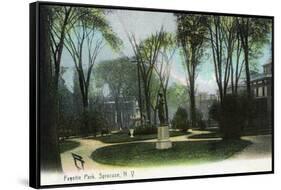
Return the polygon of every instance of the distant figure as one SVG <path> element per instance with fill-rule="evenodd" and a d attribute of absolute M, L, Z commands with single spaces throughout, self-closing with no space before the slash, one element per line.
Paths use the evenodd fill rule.
<path fill-rule="evenodd" d="M 163 125 L 165 123 L 164 112 L 164 101 L 162 93 L 157 94 L 159 95 L 159 100 L 157 108 L 158 108 L 158 115 L 160 123 L 160 125 Z"/>

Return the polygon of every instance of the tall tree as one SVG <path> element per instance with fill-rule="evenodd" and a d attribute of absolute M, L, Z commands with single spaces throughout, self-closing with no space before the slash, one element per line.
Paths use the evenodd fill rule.
<path fill-rule="evenodd" d="M 41 6 L 40 9 L 40 26 L 39 24 L 40 30 L 40 56 L 39 60 L 40 68 L 40 81 L 40 99 L 40 106 L 45 109 L 40 109 L 40 146 L 40 158 L 41 170 L 49 172 L 61 172 L 62 170 L 58 139 L 58 124 L 56 120 L 57 108 L 57 104 L 56 100 L 57 96 L 57 92 L 55 89 L 52 76 L 51 67 L 51 58 L 50 29 L 49 31 L 51 20 L 50 11 L 47 6 Z"/>
<path fill-rule="evenodd" d="M 180 48 L 182 55 L 184 59 L 184 65 L 187 72 L 187 79 L 189 90 L 188 88 L 190 103 L 191 126 L 194 127 L 196 126 L 196 116 L 195 93 L 195 82 L 198 72 L 198 67 L 204 52 L 207 32 L 208 31 L 207 24 L 207 20 L 206 16 L 198 15 L 176 14 L 177 20 L 177 34 L 178 44 Z"/>
<path fill-rule="evenodd" d="M 65 6 L 51 6 L 50 9 L 50 13 L 51 19 L 50 28 L 51 50 L 51 59 L 53 63 L 51 69 L 53 77 L 55 90 L 59 88 L 58 87 L 59 78 L 61 74 L 60 72 L 61 68 L 61 61 L 65 38 L 68 31 L 72 28 L 74 24 L 79 18 L 79 14 L 77 14 L 76 9 L 77 8 Z"/>
<path fill-rule="evenodd" d="M 232 93 L 234 94 L 238 94 L 238 88 L 239 82 L 241 78 L 244 66 L 245 61 L 244 59 L 244 55 L 243 57 L 242 52 L 241 41 L 239 35 L 237 35 L 237 39 L 235 43 L 234 52 L 233 51 L 235 59 L 233 60 L 236 62 L 232 62 L 231 67 L 231 85 Z"/>
<path fill-rule="evenodd" d="M 105 17 L 106 12 L 101 9 L 87 8 L 80 8 L 77 14 L 80 14 L 79 19 L 73 27 L 67 34 L 65 41 L 65 45 L 73 60 L 78 77 L 82 98 L 83 105 L 84 125 L 84 133 L 87 134 L 89 130 L 88 122 L 89 102 L 89 97 L 88 97 L 92 71 L 97 57 L 103 46 L 103 39 L 105 39 L 113 49 L 117 49 L 121 43 L 120 39 L 116 37 L 111 28 Z"/>
<path fill-rule="evenodd" d="M 168 102 L 170 109 L 171 109 L 172 107 L 175 112 L 178 107 L 184 107 L 186 108 L 188 104 L 189 100 L 189 96 L 186 96 L 186 95 L 188 92 L 186 86 L 178 83 L 172 83 L 168 88 L 167 97 L 169 101 Z"/>
<path fill-rule="evenodd" d="M 166 33 L 164 38 L 164 42 L 160 51 L 158 61 L 155 65 L 155 71 L 159 78 L 160 84 L 160 88 L 158 94 L 161 90 L 162 95 L 163 94 L 165 110 L 165 122 L 168 123 L 169 118 L 169 114 L 167 98 L 167 90 L 169 82 L 171 69 L 172 61 L 174 55 L 176 50 L 176 46 L 175 39 L 173 35 L 169 33 Z"/>
<path fill-rule="evenodd" d="M 237 35 L 237 26 L 235 20 L 235 19 L 236 18 L 223 16 L 222 18 L 221 16 L 221 30 L 223 42 L 223 47 L 225 50 L 224 68 L 225 66 L 223 82 L 224 80 L 223 88 L 223 92 L 224 96 L 227 92 L 228 87 L 229 89 L 229 80 L 231 80 L 231 89 L 233 94 L 234 92 L 234 71 L 236 74 L 236 70 L 234 70 L 233 61 L 233 57 L 235 45 L 237 40 L 238 40 Z"/>
<path fill-rule="evenodd" d="M 212 16 L 209 20 L 209 26 L 208 24 L 209 32 L 209 36 L 210 44 L 212 52 L 215 71 L 216 81 L 218 86 L 221 103 L 222 103 L 224 96 L 228 93 L 237 94 L 239 82 L 242 74 L 244 63 L 244 57 L 241 53 L 242 51 L 241 40 L 240 36 L 238 32 L 238 28 L 237 21 L 235 17 L 223 16 Z"/>
<path fill-rule="evenodd" d="M 159 93 L 162 93 L 162 87 L 160 79 L 155 72 L 153 72 L 151 77 L 150 88 L 150 106 L 152 110 L 153 119 L 152 121 L 155 126 L 157 125 L 157 118 L 159 99 Z"/>
<path fill-rule="evenodd" d="M 110 95 L 111 95 L 115 102 L 115 110 L 117 114 L 117 123 L 119 128 L 121 129 L 124 127 L 122 117 L 121 115 L 126 115 L 122 114 L 124 110 L 122 104 L 127 101 L 132 101 L 137 98 L 137 87 L 136 83 L 137 79 L 137 65 L 131 62 L 126 58 L 118 58 L 118 59 L 107 61 L 102 62 L 97 65 L 95 69 L 96 77 L 97 82 L 104 86 L 108 85 L 110 91 Z"/>
<path fill-rule="evenodd" d="M 134 35 L 128 36 L 136 58 L 137 64 L 138 62 L 138 67 L 143 84 L 145 101 L 146 112 L 147 120 L 148 124 L 151 124 L 151 96 L 150 92 L 151 84 L 151 78 L 154 70 L 154 66 L 156 63 L 158 58 L 159 52 L 164 42 L 165 33 L 163 29 L 163 27 L 161 27 L 160 31 L 157 32 L 153 34 L 144 40 L 138 43 Z"/>
<path fill-rule="evenodd" d="M 247 94 L 249 99 L 251 97 L 250 72 L 250 58 L 251 52 L 255 51 L 254 50 L 254 46 L 256 48 L 261 48 L 263 45 L 268 39 L 268 34 L 271 28 L 271 20 L 262 18 L 239 17 L 236 19 L 237 23 L 238 31 L 241 42 L 241 43 L 243 50 L 245 62 L 245 72 L 246 78 Z"/>

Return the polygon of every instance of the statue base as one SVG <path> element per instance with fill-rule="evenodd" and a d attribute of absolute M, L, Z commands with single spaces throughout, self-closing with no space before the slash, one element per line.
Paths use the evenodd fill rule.
<path fill-rule="evenodd" d="M 169 130 L 168 126 L 161 126 L 157 128 L 158 138 L 157 142 L 156 143 L 156 149 L 168 149 L 172 147 L 172 143 L 169 139 Z"/>

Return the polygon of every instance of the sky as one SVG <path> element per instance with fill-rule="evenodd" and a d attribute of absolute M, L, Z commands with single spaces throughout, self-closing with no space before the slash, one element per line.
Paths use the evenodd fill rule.
<path fill-rule="evenodd" d="M 133 56 L 133 52 L 127 36 L 127 34 L 135 34 L 137 41 L 143 40 L 153 33 L 159 31 L 162 25 L 166 32 L 176 33 L 176 24 L 174 15 L 171 13 L 140 11 L 118 10 L 114 10 L 112 13 L 107 15 L 106 17 L 111 26 L 113 30 L 123 42 L 123 45 L 120 52 L 116 52 L 112 51 L 110 47 L 106 44 L 98 56 L 96 61 L 98 65 L 98 63 L 104 60 L 114 59 L 121 56 L 125 56 L 129 57 Z M 196 80 L 196 86 L 197 92 L 206 92 L 210 94 L 215 94 L 217 89 L 212 61 L 211 53 L 209 56 L 205 56 L 202 60 L 199 68 L 199 72 L 198 76 Z M 178 54 L 175 54 L 172 64 L 170 78 L 170 85 L 174 82 L 178 82 L 186 86 L 186 77 L 184 68 L 182 64 L 182 60 Z M 69 68 L 63 76 L 69 89 L 72 89 L 73 83 L 72 76 L 73 78 L 73 69 L 74 64 L 71 57 L 65 49 L 62 56 L 62 66 Z M 263 54 L 261 56 L 257 61 L 258 68 L 259 72 L 262 72 L 262 65 L 266 63 L 269 59 L 271 54 L 269 45 L 267 45 L 262 49 Z"/>

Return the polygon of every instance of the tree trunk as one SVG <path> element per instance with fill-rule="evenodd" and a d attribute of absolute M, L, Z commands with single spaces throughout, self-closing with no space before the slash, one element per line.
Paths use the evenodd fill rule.
<path fill-rule="evenodd" d="M 249 65 L 248 52 L 248 48 L 244 50 L 245 58 L 245 63 L 246 79 L 247 95 L 250 100 L 251 97 L 251 92 L 250 77 L 250 72 Z"/>
<path fill-rule="evenodd" d="M 192 48 L 191 46 L 191 57 L 189 63 L 190 63 L 189 66 L 188 70 L 189 76 L 189 80 L 190 88 L 189 92 L 190 98 L 190 109 L 191 123 L 191 127 L 194 128 L 196 127 L 196 113 L 195 96 L 195 71 L 196 67 L 195 56 L 195 48 Z"/>
<path fill-rule="evenodd" d="M 247 94 L 248 99 L 250 100 L 251 96 L 250 76 L 249 59 L 249 46 L 248 42 L 249 28 L 249 19 L 245 17 L 246 21 L 244 20 L 240 21 L 242 22 L 242 26 L 240 26 L 240 35 L 243 48 L 244 52 L 245 66 L 246 82 Z"/>
<path fill-rule="evenodd" d="M 40 101 L 39 103 L 41 108 L 39 113 L 40 121 L 40 152 L 41 170 L 48 172 L 61 172 L 62 170 L 60 154 L 59 147 L 58 130 L 57 123 L 58 107 L 57 102 L 57 91 L 55 90 L 51 73 L 50 37 L 48 32 L 49 30 L 49 10 L 45 7 L 41 7 L 40 22 L 40 53 L 39 59 L 40 73 L 39 83 L 40 85 Z"/>
<path fill-rule="evenodd" d="M 194 128 L 196 127 L 196 112 L 195 97 L 194 82 L 192 81 L 190 81 L 190 94 L 189 92 L 190 98 L 190 106 L 191 122 L 191 127 Z"/>
<path fill-rule="evenodd" d="M 150 98 L 149 93 L 147 88 L 143 89 L 145 90 L 144 94 L 145 92 L 146 107 L 147 117 L 145 123 L 147 121 L 148 124 L 151 125 L 151 113 L 150 102 Z"/>
<path fill-rule="evenodd" d="M 119 129 L 123 129 L 122 119 L 121 116 L 121 112 L 119 104 L 119 99 L 117 96 L 115 99 L 115 107 L 117 115 L 117 121 L 118 127 Z"/>
<path fill-rule="evenodd" d="M 89 122 L 89 107 L 88 98 L 86 94 L 84 97 L 83 95 L 83 120 L 84 126 L 82 126 L 82 135 L 86 136 L 89 135 L 90 131 Z"/>
<path fill-rule="evenodd" d="M 167 125 L 169 122 L 169 114 L 168 109 L 167 98 L 167 94 L 166 90 L 162 91 L 164 92 L 164 96 L 165 110 L 166 120 L 165 118 Z"/>
<path fill-rule="evenodd" d="M 143 124 L 143 106 L 142 99 L 141 86 L 140 71 L 140 67 L 139 69 L 140 65 L 139 64 L 141 63 L 137 62 L 137 70 L 138 74 L 137 72 L 138 80 L 138 101 L 139 105 L 140 115 L 141 121 L 140 119 L 141 125 L 142 126 Z"/>

